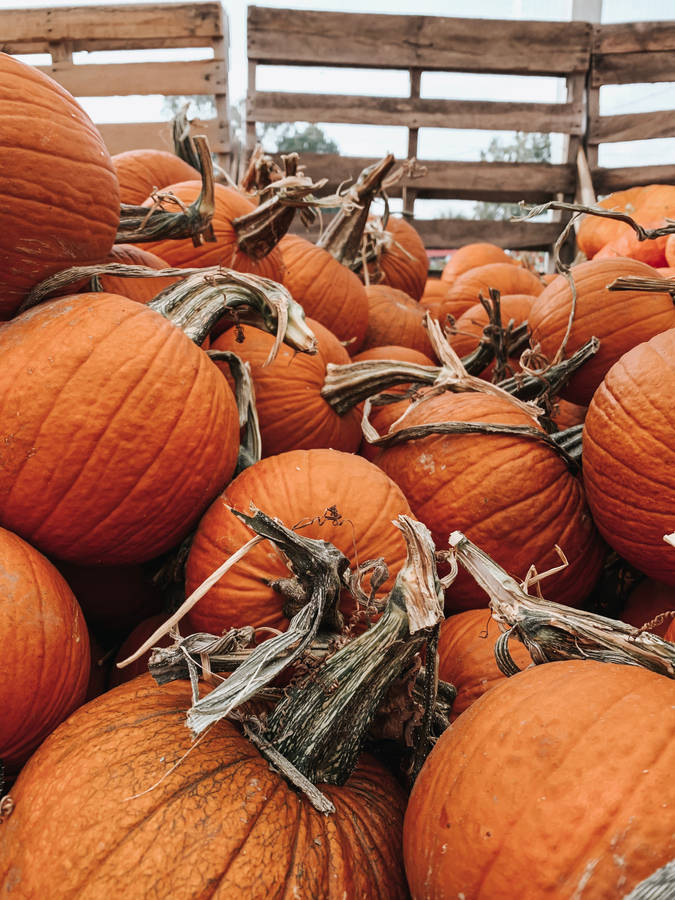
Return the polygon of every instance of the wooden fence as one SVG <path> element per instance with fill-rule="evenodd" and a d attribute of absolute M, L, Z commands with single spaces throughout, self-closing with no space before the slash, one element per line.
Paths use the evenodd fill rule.
<path fill-rule="evenodd" d="M 224 164 L 228 163 L 230 151 L 230 133 L 227 103 L 228 45 L 227 27 L 220 2 L 117 5 L 0 10 L 0 50 L 12 54 L 51 54 L 51 64 L 37 66 L 59 82 L 76 97 L 100 97 L 146 95 L 211 95 L 215 104 L 215 117 L 195 123 L 199 132 L 207 134 L 211 146 Z M 97 124 L 111 153 L 138 147 L 172 149 L 170 128 L 156 122 L 130 122 L 119 124 Z M 81 51 L 150 50 L 172 48 L 207 48 L 213 58 L 174 62 L 169 61 L 109 63 L 84 62 L 79 65 L 73 61 L 73 52 Z"/>
<path fill-rule="evenodd" d="M 594 26 L 586 22 L 536 22 L 296 11 L 251 6 L 248 15 L 249 93 L 247 111 L 247 144 L 253 146 L 256 122 L 315 122 L 406 126 L 408 130 L 408 157 L 418 157 L 419 128 L 428 127 L 562 133 L 565 137 L 564 161 L 560 164 L 443 161 L 422 159 L 428 173 L 401 190 L 405 214 L 414 216 L 415 198 L 543 202 L 557 198 L 573 199 L 577 185 L 576 157 L 580 146 L 589 147 L 594 184 L 599 193 L 650 181 L 675 181 L 675 166 L 600 169 L 597 165 L 597 144 L 609 140 L 626 140 L 629 132 L 641 138 L 675 135 L 674 113 L 598 117 L 597 98 L 601 84 L 631 81 L 674 80 L 674 23 L 650 23 L 646 25 Z M 408 69 L 410 84 L 409 96 L 400 98 L 308 93 L 263 92 L 256 89 L 256 70 L 259 65 Z M 565 100 L 555 103 L 505 102 L 429 99 L 420 96 L 421 73 L 431 71 L 551 76 L 565 79 Z M 455 247 L 474 240 L 489 240 L 512 249 L 548 248 L 561 229 L 558 222 L 508 222 L 414 218 L 427 247 Z M 313 178 L 327 176 L 332 188 L 354 176 L 373 159 L 322 154 L 302 156 Z"/>

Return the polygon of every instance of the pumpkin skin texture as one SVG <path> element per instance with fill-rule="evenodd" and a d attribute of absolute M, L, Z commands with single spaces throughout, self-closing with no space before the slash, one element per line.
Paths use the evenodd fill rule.
<path fill-rule="evenodd" d="M 404 219 L 390 216 L 384 230 L 392 236 L 390 242 L 385 245 L 379 261 L 379 268 L 382 278 L 382 283 L 404 292 L 417 301 L 422 297 L 426 283 L 429 266 L 429 260 L 422 240 L 413 226 Z"/>
<path fill-rule="evenodd" d="M 675 531 L 675 422 L 673 418 L 673 397 L 675 393 L 675 327 L 632 349 L 612 367 L 593 397 L 584 424 L 583 443 L 584 479 L 589 505 L 598 528 L 610 545 L 629 562 L 651 578 L 675 586 L 675 551 L 662 537 Z"/>
<path fill-rule="evenodd" d="M 163 290 L 178 281 L 178 277 L 169 277 L 127 278 L 119 276 L 101 275 L 100 280 L 103 291 L 124 296 L 141 303 L 147 304 Z M 115 244 L 112 249 L 106 261 L 136 266 L 145 266 L 155 269 L 168 268 L 168 263 L 155 255 L 132 244 Z"/>
<path fill-rule="evenodd" d="M 439 661 L 439 677 L 455 686 L 457 693 L 450 716 L 451 723 L 485 692 L 505 678 L 499 669 L 495 660 L 494 647 L 501 632 L 497 623 L 492 619 L 490 609 L 484 608 L 465 611 L 449 617 L 442 622 L 438 647 Z M 516 665 L 523 669 L 532 663 L 530 655 L 524 645 L 514 638 L 510 640 L 509 651 Z"/>
<path fill-rule="evenodd" d="M 560 564 L 553 545 L 559 544 L 571 565 L 546 580 L 546 599 L 578 607 L 594 585 L 602 564 L 603 551 L 585 502 L 582 486 L 555 451 L 541 442 L 513 435 L 464 434 L 436 435 L 417 439 L 383 449 L 375 462 L 401 487 L 415 515 L 429 528 L 438 549 L 447 547 L 448 537 L 453 530 L 461 531 L 516 578 L 523 579 L 532 563 L 540 573 Z M 427 399 L 408 412 L 401 427 L 448 421 L 534 425 L 532 419 L 506 399 L 472 392 L 459 394 L 448 393 Z M 455 611 L 485 606 L 485 594 L 468 574 L 462 571 L 446 593 L 446 608 Z"/>
<path fill-rule="evenodd" d="M 383 556 L 391 575 L 377 593 L 381 597 L 391 588 L 396 574 L 405 562 L 405 544 L 401 534 L 391 523 L 399 514 L 409 514 L 410 507 L 398 487 L 375 466 L 358 456 L 325 449 L 289 452 L 265 459 L 243 471 L 211 506 L 200 522 L 189 555 L 186 568 L 186 591 L 188 596 L 227 558 L 251 538 L 253 533 L 227 508 L 231 507 L 247 513 L 251 502 L 268 515 L 279 518 L 288 528 L 304 522 L 301 532 L 306 537 L 332 541 L 353 563 Z M 268 580 L 289 575 L 288 569 L 277 551 L 267 541 L 253 547 L 187 614 L 186 623 L 191 630 L 216 634 L 232 626 L 269 626 L 284 630 L 289 622 L 283 612 L 284 598 L 267 585 Z M 330 506 L 335 506 L 345 521 L 340 526 L 310 520 L 323 515 Z M 353 600 L 346 599 L 342 610 L 348 614 L 353 610 Z"/>
<path fill-rule="evenodd" d="M 307 315 L 318 321 L 335 334 L 350 354 L 358 352 L 362 345 L 368 322 L 368 302 L 365 288 L 355 273 L 340 263 L 327 251 L 298 236 L 287 235 L 279 242 L 285 268 L 284 284 L 297 302 L 301 304 Z"/>
<path fill-rule="evenodd" d="M 440 308 L 439 320 L 443 320 L 446 314 L 458 317 L 479 302 L 479 293 L 488 299 L 490 287 L 499 290 L 502 295 L 523 294 L 538 296 L 544 290 L 544 286 L 538 277 L 525 268 L 508 263 L 492 263 L 469 270 L 456 279 L 447 298 Z"/>
<path fill-rule="evenodd" d="M 636 260 L 604 260 L 581 263 L 572 270 L 577 293 L 576 310 L 565 354 L 569 356 L 594 335 L 600 339 L 599 351 L 577 371 L 561 394 L 574 403 L 588 405 L 596 389 L 611 366 L 627 351 L 658 333 L 675 326 L 675 306 L 669 294 L 628 291 L 609 291 L 606 286 L 621 276 L 658 277 L 652 268 Z M 571 289 L 564 276 L 558 276 L 533 303 L 529 319 L 532 332 L 532 345 L 540 344 L 542 352 L 550 359 L 556 354 L 566 331 L 571 308 Z"/>
<path fill-rule="evenodd" d="M 584 422 L 587 411 L 587 407 L 578 404 L 574 404 L 561 398 L 555 397 L 551 418 L 558 428 L 558 430 L 562 431 Z"/>
<path fill-rule="evenodd" d="M 675 758 L 675 685 L 672 680 L 642 668 L 587 660 L 558 662 L 537 666 L 501 682 L 476 701 L 440 738 L 425 763 L 413 789 L 404 824 L 404 852 L 406 871 L 414 900 L 442 900 L 463 896 L 472 900 L 573 900 L 600 900 L 626 896 L 636 884 L 670 860 L 675 852 L 675 792 L 672 775 Z"/>
<path fill-rule="evenodd" d="M 426 280 L 424 290 L 419 302 L 426 306 L 430 305 L 444 299 L 448 295 L 450 288 L 450 283 L 445 280 L 441 280 L 437 278 L 430 278 Z"/>
<path fill-rule="evenodd" d="M 667 267 L 675 267 L 675 234 L 672 234 L 667 237 L 665 248 L 665 252 Z"/>
<path fill-rule="evenodd" d="M 0 244 L 0 319 L 8 319 L 15 313 L 32 287 L 49 275 L 71 266 L 96 264 L 106 257 L 114 242 L 119 220 L 119 188 L 109 153 L 97 129 L 73 97 L 52 79 L 31 66 L 0 52 Z"/>
<path fill-rule="evenodd" d="M 147 675 L 111 691 L 81 709 L 53 735 L 24 770 L 12 791 L 15 806 L 0 835 L 0 890 L 4 897 L 53 897 L 55 884 L 61 899 L 113 897 L 163 897 L 181 900 L 209 897 L 231 900 L 265 900 L 287 896 L 313 900 L 342 900 L 344 896 L 380 900 L 404 900 L 407 896 L 400 846 L 405 801 L 400 787 L 379 763 L 364 756 L 345 786 L 320 788 L 335 804 L 337 813 L 325 817 L 283 781 L 231 722 L 221 721 L 194 747 L 184 716 L 190 702 L 189 684 L 178 682 L 158 688 Z"/>
<path fill-rule="evenodd" d="M 239 248 L 232 221 L 255 210 L 255 205 L 246 197 L 235 190 L 217 183 L 213 186 L 215 207 L 212 223 L 216 241 L 204 243 L 195 248 L 191 239 L 168 239 L 145 243 L 141 246 L 163 259 L 172 267 L 205 267 L 219 265 L 245 273 L 252 273 L 282 283 L 284 278 L 284 268 L 279 248 L 275 247 L 258 261 Z M 193 203 L 201 192 L 201 181 L 186 181 L 169 185 L 167 189 L 186 205 Z M 146 200 L 143 205 L 150 205 L 150 201 Z"/>
<path fill-rule="evenodd" d="M 333 334 L 316 321 L 307 318 L 307 323 L 317 339 L 318 352 L 313 355 L 298 353 L 283 343 L 276 358 L 270 365 L 264 365 L 274 344 L 274 336 L 253 327 L 243 327 L 244 341 L 239 344 L 235 328 L 226 332 L 213 343 L 213 349 L 231 351 L 250 364 L 254 385 L 262 442 L 262 455 L 266 457 L 290 450 L 328 447 L 347 452 L 356 452 L 361 440 L 360 414 L 354 409 L 340 416 L 320 394 L 325 380 L 327 363 L 347 364 L 351 361 L 346 351 Z M 230 371 L 225 363 L 216 363 L 225 373 Z"/>
<path fill-rule="evenodd" d="M 116 154 L 111 159 L 118 177 L 120 189 L 120 199 L 122 203 L 139 206 L 150 196 L 154 189 L 163 189 L 170 185 L 185 181 L 200 180 L 199 172 L 175 154 L 167 151 L 140 148 Z"/>
<path fill-rule="evenodd" d="M 43 739 L 49 734 L 85 699 L 90 665 L 89 638 L 82 613 L 73 594 L 60 574 L 43 555 L 10 531 L 0 528 L 0 637 L 3 649 L 0 664 L 0 702 L 2 706 L 0 721 L 0 756 L 9 772 L 17 771 Z"/>
<path fill-rule="evenodd" d="M 238 453 L 239 431 L 236 403 L 226 382 L 207 356 L 177 328 L 152 309 L 123 297 L 100 293 L 76 295 L 39 305 L 0 329 L 0 353 L 3 358 L 0 415 L 0 522 L 51 556 L 82 564 L 112 565 L 147 561 L 180 541 L 232 474 Z"/>
<path fill-rule="evenodd" d="M 416 301 L 403 292 L 385 285 L 372 285 L 365 288 L 368 299 L 368 326 L 362 348 L 364 350 L 383 345 L 405 346 L 431 357 L 435 356 L 427 331 L 423 325 L 426 310 Z"/>
<path fill-rule="evenodd" d="M 441 282 L 451 283 L 460 275 L 469 270 L 485 265 L 495 263 L 505 263 L 519 266 L 520 262 L 507 254 L 502 248 L 488 242 L 478 242 L 463 246 L 454 252 L 445 266 L 441 275 Z"/>

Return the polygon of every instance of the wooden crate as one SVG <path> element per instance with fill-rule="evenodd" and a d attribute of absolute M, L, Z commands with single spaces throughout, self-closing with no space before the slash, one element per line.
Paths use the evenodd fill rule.
<path fill-rule="evenodd" d="M 216 117 L 195 123 L 195 131 L 207 134 L 212 150 L 220 156 L 221 165 L 228 165 L 231 151 L 227 96 L 228 71 L 227 54 L 227 21 L 218 2 L 168 3 L 0 10 L 0 49 L 11 54 L 49 53 L 52 65 L 37 66 L 61 84 L 76 97 L 100 97 L 142 95 L 212 95 L 215 101 Z M 79 65 L 73 63 L 74 51 L 148 50 L 160 48 L 211 48 L 213 59 L 175 62 L 135 62 L 119 64 L 86 63 Z M 98 124 L 110 153 L 143 147 L 172 150 L 170 126 L 155 122 Z"/>
<path fill-rule="evenodd" d="M 599 95 L 601 86 L 613 84 L 632 84 L 662 82 L 675 82 L 675 22 L 644 22 L 595 26 L 588 93 L 587 155 L 596 191 L 601 194 L 649 183 L 675 183 L 675 161 L 663 165 L 616 168 L 599 168 L 598 163 L 598 148 L 602 143 L 675 137 L 675 110 L 604 116 L 599 115 Z"/>
<path fill-rule="evenodd" d="M 407 126 L 408 132 L 408 157 L 417 157 L 419 127 L 558 132 L 567 136 L 564 164 L 419 161 L 427 167 L 427 174 L 397 193 L 403 196 L 404 212 L 414 216 L 415 198 L 542 202 L 561 196 L 572 200 L 576 186 L 576 154 L 585 131 L 585 79 L 590 63 L 593 29 L 587 22 L 529 22 L 414 16 L 312 12 L 251 6 L 248 15 L 249 92 L 247 110 L 247 142 L 250 150 L 255 141 L 255 123 L 299 121 Z M 406 69 L 410 72 L 410 97 L 401 98 L 256 91 L 256 67 L 263 64 Z M 420 80 L 424 71 L 562 76 L 566 78 L 566 102 L 556 103 L 464 101 L 420 98 Z M 456 247 L 475 240 L 489 240 L 512 249 L 548 248 L 560 229 L 559 223 L 517 223 L 456 219 L 414 220 L 428 248 Z M 324 154 L 302 156 L 313 178 L 327 177 L 333 190 L 374 160 Z"/>

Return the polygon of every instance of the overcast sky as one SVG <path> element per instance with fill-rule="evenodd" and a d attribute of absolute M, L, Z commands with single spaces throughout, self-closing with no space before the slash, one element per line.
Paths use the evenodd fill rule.
<path fill-rule="evenodd" d="M 454 16 L 482 18 L 570 20 L 573 0 L 474 0 L 467 6 L 466 0 L 289 0 L 260 0 L 259 6 L 356 12 Z M 257 85 L 259 90 L 288 90 L 399 96 L 409 95 L 408 72 L 338 69 L 283 69 L 279 67 L 259 67 Z M 441 73 L 424 73 L 421 88 L 422 97 L 498 100 L 519 99 L 555 102 L 564 99 L 564 83 L 559 79 Z M 407 152 L 407 128 L 322 124 L 323 129 L 337 142 L 345 155 L 379 156 L 391 151 L 402 158 Z M 643 85 L 604 86 L 600 91 L 601 114 L 624 113 L 675 108 L 675 83 Z M 419 156 L 423 159 L 477 160 L 496 132 L 419 129 Z M 140 98 L 79 98 L 95 122 L 132 121 L 161 121 L 166 118 L 160 97 Z M 247 73 L 246 50 L 246 3 L 242 0 L 224 0 L 223 5 L 228 18 L 230 35 L 229 66 L 229 91 L 232 104 L 245 98 Z M 599 163 L 606 166 L 675 163 L 675 137 L 667 139 L 601 145 Z M 675 0 L 603 0 L 602 22 L 675 19 Z M 100 5 L 103 0 L 76 2 L 33 0 L 20 4 L 13 0 L 0 0 L 0 9 L 95 4 Z M 553 136 L 554 161 L 562 161 L 562 136 Z M 119 61 L 121 54 L 96 54 L 98 61 Z M 172 51 L 181 58 L 205 55 L 191 51 Z M 166 58 L 166 53 L 155 51 L 152 58 Z M 336 70 L 339 74 L 339 86 L 335 84 Z"/>

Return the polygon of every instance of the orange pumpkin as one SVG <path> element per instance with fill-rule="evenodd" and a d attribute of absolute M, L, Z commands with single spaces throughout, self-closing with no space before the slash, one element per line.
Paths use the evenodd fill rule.
<path fill-rule="evenodd" d="M 267 458 L 243 471 L 211 506 L 200 522 L 188 558 L 186 570 L 186 592 L 191 593 L 228 557 L 252 537 L 249 528 L 229 510 L 229 506 L 248 513 L 250 503 L 289 527 L 298 526 L 304 536 L 332 541 L 354 564 L 383 556 L 391 574 L 379 594 L 391 588 L 394 577 L 405 561 L 405 545 L 401 534 L 390 522 L 400 514 L 409 514 L 410 508 L 399 488 L 375 466 L 358 456 L 325 449 L 294 451 Z M 246 625 L 285 628 L 287 624 L 282 597 L 267 584 L 272 577 L 289 577 L 288 569 L 275 548 L 266 542 L 257 545 L 199 600 L 186 619 L 190 630 L 218 634 L 224 629 Z M 344 609 L 351 612 L 354 603 L 350 599 Z M 331 517 L 330 508 L 337 510 L 339 518 Z"/>
<path fill-rule="evenodd" d="M 41 747 L 13 787 L 14 812 L 2 825 L 0 839 L 0 890 L 30 897 L 54 897 L 55 883 L 60 896 L 170 897 L 179 900 L 218 895 L 232 900 L 261 900 L 283 891 L 290 897 L 321 900 L 343 897 L 402 900 L 408 896 L 399 848 L 405 800 L 402 789 L 380 763 L 364 755 L 345 786 L 320 786 L 337 810 L 330 817 L 318 812 L 277 774 L 231 721 L 221 720 L 195 745 L 185 723 L 185 712 L 190 703 L 190 685 L 180 681 L 157 688 L 148 675 L 108 692 L 79 711 Z"/>
<path fill-rule="evenodd" d="M 636 585 L 630 593 L 621 614 L 620 619 L 638 628 L 650 622 L 663 613 L 675 612 L 675 587 L 654 580 L 646 577 Z M 664 637 L 674 618 L 666 617 L 663 622 L 649 629 L 651 633 Z"/>
<path fill-rule="evenodd" d="M 324 384 L 327 364 L 349 364 L 349 356 L 334 334 L 310 318 L 307 322 L 317 339 L 318 351 L 315 355 L 297 353 L 285 344 L 281 346 L 275 360 L 269 366 L 265 364 L 274 344 L 274 336 L 255 328 L 242 328 L 244 340 L 239 342 L 237 330 L 231 329 L 220 336 L 212 345 L 214 350 L 232 351 L 251 366 L 262 441 L 262 455 L 269 456 L 289 450 L 328 447 L 348 452 L 356 451 L 361 441 L 360 414 L 354 409 L 340 416 L 320 394 Z M 222 370 L 230 372 L 225 363 L 216 363 Z"/>
<path fill-rule="evenodd" d="M 102 275 L 100 280 L 103 291 L 124 296 L 141 303 L 149 303 L 159 292 L 179 280 L 175 277 L 126 278 L 122 276 Z M 111 251 L 105 263 L 119 263 L 134 266 L 144 266 L 155 269 L 168 268 L 168 263 L 148 251 L 131 244 L 115 244 Z"/>
<path fill-rule="evenodd" d="M 667 237 L 665 248 L 665 253 L 667 265 L 669 267 L 675 267 L 675 234 L 672 234 Z"/>
<path fill-rule="evenodd" d="M 387 345 L 405 346 L 431 357 L 435 356 L 427 333 L 423 325 L 425 310 L 420 304 L 403 292 L 386 285 L 371 285 L 366 288 L 368 303 L 368 325 L 362 349 L 366 350 L 376 346 Z"/>
<path fill-rule="evenodd" d="M 417 301 L 422 297 L 426 283 L 429 266 L 429 261 L 423 242 L 415 228 L 403 218 L 390 216 L 385 227 L 388 240 L 384 245 L 378 263 L 378 270 L 381 276 L 381 283 L 404 292 Z"/>
<path fill-rule="evenodd" d="M 457 334 L 451 334 L 450 343 L 460 357 L 467 356 L 476 349 L 483 335 L 483 331 L 489 320 L 488 313 L 481 303 L 472 306 L 454 321 Z M 511 321 L 516 328 L 528 320 L 531 305 L 535 298 L 531 295 L 524 294 L 502 295 L 500 304 L 502 325 L 505 329 Z M 480 375 L 484 378 L 490 380 L 495 364 L 493 360 Z M 510 359 L 510 364 L 515 372 L 520 369 L 518 356 Z"/>
<path fill-rule="evenodd" d="M 327 251 L 298 236 L 287 235 L 279 242 L 285 268 L 284 283 L 295 300 L 301 304 L 307 315 L 318 321 L 335 334 L 345 345 L 349 354 L 357 352 L 361 347 L 366 331 L 368 319 L 368 301 L 364 286 L 355 273 L 340 263 Z"/>
<path fill-rule="evenodd" d="M 610 545 L 631 564 L 652 578 L 675 586 L 675 551 L 662 537 L 675 531 L 675 424 L 672 413 L 672 399 L 675 394 L 675 327 L 630 350 L 613 365 L 594 395 L 585 420 L 583 442 L 584 479 L 589 505 L 598 528 Z"/>
<path fill-rule="evenodd" d="M 457 691 L 450 718 L 451 723 L 484 693 L 505 677 L 498 667 L 495 659 L 494 646 L 501 633 L 488 608 L 468 610 L 451 616 L 442 622 L 438 647 L 439 661 L 439 678 L 453 684 Z M 509 645 L 509 651 L 516 665 L 523 669 L 532 663 L 531 656 L 523 644 L 513 639 Z"/>
<path fill-rule="evenodd" d="M 235 401 L 225 379 L 204 353 L 167 319 L 148 307 L 116 295 L 99 293 L 76 295 L 45 303 L 19 316 L 0 330 L 3 405 L 0 414 L 0 438 L 3 448 L 3 464 L 0 470 L 0 522 L 52 556 L 83 564 L 113 564 L 145 561 L 167 550 L 182 539 L 233 473 L 239 446 L 238 416 Z"/>
<path fill-rule="evenodd" d="M 590 661 L 565 661 L 536 666 L 500 683 L 477 700 L 438 740 L 413 787 L 404 823 L 404 859 L 412 897 L 439 900 L 461 897 L 497 900 L 582 897 L 595 900 L 626 896 L 638 883 L 675 856 L 675 790 L 672 773 L 675 762 L 675 682 L 640 667 Z"/>
<path fill-rule="evenodd" d="M 538 277 L 525 268 L 508 263 L 492 263 L 472 269 L 459 276 L 453 284 L 451 290 L 441 308 L 439 317 L 442 321 L 446 314 L 458 317 L 479 302 L 479 293 L 488 299 L 490 287 L 498 290 L 502 295 L 523 294 L 538 296 L 543 291 L 544 286 Z"/>
<path fill-rule="evenodd" d="M 600 339 L 599 351 L 579 369 L 562 392 L 563 396 L 575 403 L 587 405 L 607 371 L 627 351 L 658 333 L 675 326 L 675 306 L 669 294 L 634 291 L 608 291 L 607 286 L 620 276 L 658 277 L 653 269 L 637 260 L 605 260 L 585 262 L 572 269 L 577 294 L 575 314 L 565 352 L 567 358 L 593 336 Z M 533 303 L 529 318 L 533 345 L 539 344 L 544 355 L 552 359 L 558 351 L 567 328 L 572 307 L 572 291 L 566 278 L 558 276 Z"/>
<path fill-rule="evenodd" d="M 578 404 L 574 404 L 561 398 L 555 398 L 551 418 L 561 432 L 569 428 L 583 423 L 587 412 L 587 407 Z"/>
<path fill-rule="evenodd" d="M 155 189 L 164 189 L 168 186 L 185 181 L 200 180 L 200 173 L 189 164 L 173 153 L 161 150 L 140 148 L 118 153 L 111 158 L 119 180 L 120 190 L 120 199 L 122 203 L 139 206 L 146 200 Z"/>
<path fill-rule="evenodd" d="M 123 668 L 118 668 L 117 663 L 127 659 L 167 620 L 168 614 L 159 613 L 140 622 L 127 636 L 121 645 L 116 655 L 111 671 L 109 681 L 109 687 L 112 688 L 129 681 L 148 672 L 148 663 L 154 648 L 149 649 L 137 659 Z M 163 647 L 171 646 L 173 639 L 168 633 L 157 640 L 154 646 Z"/>
<path fill-rule="evenodd" d="M 441 277 L 442 282 L 454 282 L 458 276 L 472 269 L 482 266 L 495 263 L 507 263 L 513 265 L 520 265 L 519 261 L 508 254 L 501 248 L 489 242 L 476 242 L 465 245 L 453 253 L 443 270 Z"/>
<path fill-rule="evenodd" d="M 0 528 L 0 639 L 2 643 L 2 677 L 0 681 L 0 701 L 2 708 L 0 719 L 0 757 L 9 771 L 17 771 L 43 739 L 49 734 L 84 700 L 89 676 L 90 656 L 88 634 L 82 613 L 71 590 L 52 564 L 35 549 L 10 531 Z"/>
<path fill-rule="evenodd" d="M 0 53 L 0 181 L 3 197 L 0 213 L 0 320 L 8 319 L 15 313 L 32 287 L 49 275 L 72 266 L 97 264 L 106 257 L 114 242 L 119 222 L 119 187 L 110 157 L 100 134 L 86 113 L 69 93 L 52 79 L 35 68 L 7 54 Z"/>

